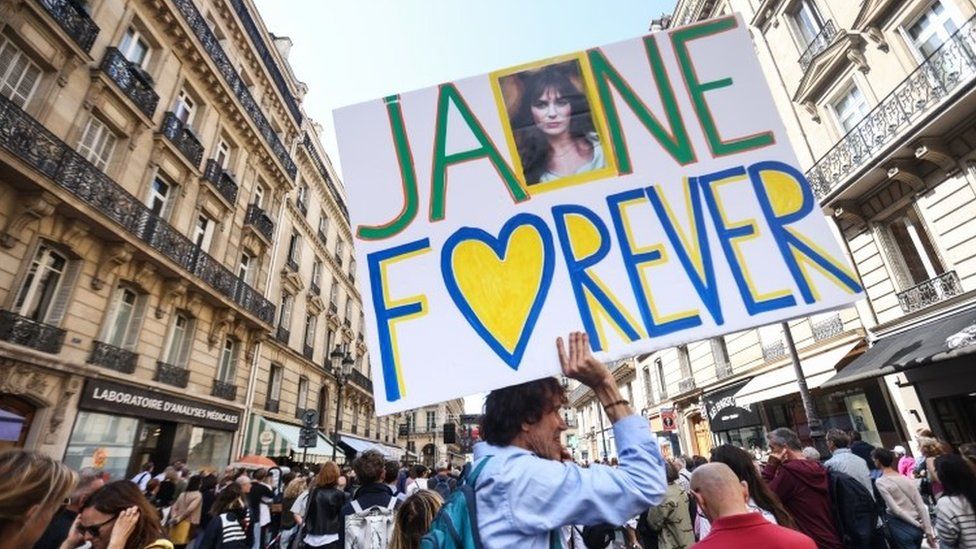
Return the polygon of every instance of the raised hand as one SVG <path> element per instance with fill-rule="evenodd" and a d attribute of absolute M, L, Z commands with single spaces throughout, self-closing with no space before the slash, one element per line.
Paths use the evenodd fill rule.
<path fill-rule="evenodd" d="M 118 516 L 113 527 L 108 545 L 108 549 L 124 549 L 128 540 L 134 529 L 140 517 L 139 509 L 134 506 L 122 511 Z"/>
<path fill-rule="evenodd" d="M 557 338 L 557 348 L 560 362 L 564 375 L 577 380 L 591 388 L 613 381 L 612 375 L 607 367 L 593 356 L 590 350 L 588 335 L 582 332 L 571 332 L 568 337 L 568 345 L 564 346 L 563 338 Z"/>

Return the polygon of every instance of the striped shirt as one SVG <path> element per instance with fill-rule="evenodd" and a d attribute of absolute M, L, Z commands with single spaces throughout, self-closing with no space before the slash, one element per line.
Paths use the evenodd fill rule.
<path fill-rule="evenodd" d="M 236 514 L 232 513 L 225 513 L 220 515 L 222 530 L 222 546 L 234 546 L 246 542 L 246 534 L 241 523 Z M 244 522 L 248 521 L 245 518 Z"/>
<path fill-rule="evenodd" d="M 955 495 L 951 496 L 944 496 L 939 499 L 937 505 L 936 529 L 941 547 L 962 548 L 969 548 L 976 547 L 976 515 L 969 501 L 964 496 Z"/>

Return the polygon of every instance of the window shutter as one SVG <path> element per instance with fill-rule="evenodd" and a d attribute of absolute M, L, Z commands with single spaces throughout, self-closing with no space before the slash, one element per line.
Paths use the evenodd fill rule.
<path fill-rule="evenodd" d="M 32 93 L 35 85 L 39 79 L 40 75 L 40 69 L 30 61 L 21 53 L 16 69 L 17 73 L 10 76 L 14 79 L 19 77 L 19 81 L 11 81 L 17 85 L 13 90 L 13 95 L 12 100 L 22 106 L 26 104 Z"/>
<path fill-rule="evenodd" d="M 64 316 L 79 272 L 84 262 L 82 259 L 68 261 L 56 296 L 51 306 L 45 319 L 45 323 L 55 326 L 60 326 Z"/>
<path fill-rule="evenodd" d="M 127 350 L 132 351 L 136 348 L 141 330 L 141 326 L 148 298 L 148 294 L 139 294 L 136 299 L 132 316 L 129 323 L 125 337 L 123 348 Z"/>
<path fill-rule="evenodd" d="M 188 319 L 186 328 L 181 348 L 179 350 L 179 354 L 175 365 L 186 369 L 188 362 L 188 357 L 193 346 L 195 338 L 195 329 L 196 319 Z"/>
<path fill-rule="evenodd" d="M 119 287 L 115 287 L 117 288 L 112 292 L 107 314 L 99 338 L 103 342 L 107 342 L 110 338 L 111 332 L 117 316 L 122 293 Z"/>

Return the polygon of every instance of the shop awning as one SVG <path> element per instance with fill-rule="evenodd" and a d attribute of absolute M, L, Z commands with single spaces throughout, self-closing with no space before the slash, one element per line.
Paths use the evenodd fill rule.
<path fill-rule="evenodd" d="M 932 321 L 902 332 L 881 338 L 874 345 L 834 376 L 824 383 L 825 388 L 885 375 L 920 366 L 925 364 L 976 352 L 976 330 L 972 329 L 976 321 L 976 309 L 971 309 L 966 311 Z"/>
<path fill-rule="evenodd" d="M 331 459 L 333 452 L 333 447 L 323 435 L 319 432 L 316 446 L 305 449 L 299 448 L 300 426 L 275 421 L 255 415 L 252 420 L 246 453 L 267 456 L 288 456 L 294 451 L 296 458 L 306 452 L 309 457 Z"/>
<path fill-rule="evenodd" d="M 400 448 L 365 439 L 360 438 L 346 434 L 340 434 L 339 443 L 340 447 L 346 446 L 351 451 L 358 454 L 370 450 L 375 450 L 380 452 L 387 458 L 393 460 L 400 460 L 403 455 L 404 450 Z"/>
<path fill-rule="evenodd" d="M 753 404 L 800 392 L 793 365 L 791 364 L 756 376 L 734 394 L 735 404 L 740 407 L 747 407 Z M 820 387 L 823 383 L 836 374 L 835 365 L 844 358 L 859 342 L 849 343 L 831 350 L 800 360 L 808 388 L 813 389 Z"/>

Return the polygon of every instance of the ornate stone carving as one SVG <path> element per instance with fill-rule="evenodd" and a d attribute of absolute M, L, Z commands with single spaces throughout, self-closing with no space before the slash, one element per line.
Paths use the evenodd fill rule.
<path fill-rule="evenodd" d="M 144 261 L 139 263 L 135 272 L 133 275 L 133 281 L 142 288 L 147 290 L 152 287 L 156 274 L 156 267 L 152 264 L 146 261 Z"/>
<path fill-rule="evenodd" d="M 185 279 L 179 278 L 167 278 L 163 284 L 162 294 L 154 314 L 157 319 L 161 319 L 166 314 L 171 311 L 177 299 L 186 295 L 189 284 Z"/>
<path fill-rule="evenodd" d="M 233 324 L 236 318 L 236 314 L 234 310 L 229 308 L 223 308 L 215 311 L 214 318 L 208 338 L 208 343 L 212 346 L 223 339 L 226 334 Z"/>
<path fill-rule="evenodd" d="M 60 201 L 56 196 L 46 192 L 38 193 L 18 193 L 17 200 L 18 208 L 10 217 L 6 226 L 0 235 L 0 245 L 6 248 L 12 248 L 19 239 L 21 232 L 31 223 L 51 215 Z"/>
<path fill-rule="evenodd" d="M 907 162 L 899 160 L 895 160 L 884 166 L 888 178 L 892 180 L 902 182 L 908 185 L 917 192 L 922 192 L 925 188 L 925 182 L 917 173 L 915 166 Z"/>
<path fill-rule="evenodd" d="M 117 242 L 104 246 L 98 263 L 96 274 L 91 280 L 91 287 L 97 291 L 101 290 L 110 276 L 121 266 L 131 261 L 135 248 L 129 244 L 122 242 Z"/>
<path fill-rule="evenodd" d="M 11 360 L 2 360 L 0 364 L 0 393 L 28 396 L 35 401 L 42 400 L 45 406 L 49 406 L 46 396 L 48 389 L 48 376 L 39 371 L 35 366 Z"/>
<path fill-rule="evenodd" d="M 55 444 L 57 441 L 57 433 L 64 421 L 68 404 L 81 389 L 82 385 L 82 378 L 78 376 L 71 376 L 67 381 L 59 399 L 56 404 L 49 420 L 49 424 L 48 431 L 45 436 L 45 444 Z"/>
<path fill-rule="evenodd" d="M 878 49 L 886 53 L 890 50 L 889 46 L 886 40 L 885 40 L 883 32 L 877 27 L 868 27 L 864 29 L 863 33 L 870 41 L 875 43 Z"/>
<path fill-rule="evenodd" d="M 942 140 L 935 138 L 921 138 L 914 146 L 914 153 L 916 158 L 938 165 L 948 176 L 953 174 L 959 170 L 958 163 L 946 145 Z"/>

